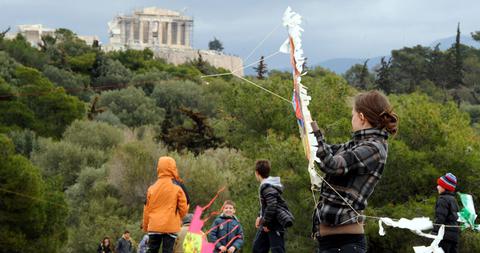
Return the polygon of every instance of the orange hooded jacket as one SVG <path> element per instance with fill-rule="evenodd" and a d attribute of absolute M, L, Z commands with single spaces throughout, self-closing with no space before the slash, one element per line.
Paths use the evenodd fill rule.
<path fill-rule="evenodd" d="M 172 179 L 181 182 L 176 166 L 175 159 L 165 156 L 159 158 L 157 168 L 158 180 L 148 188 L 146 202 L 144 207 L 143 222 L 143 228 L 144 232 L 171 233 L 176 233 L 180 231 L 181 227 L 182 219 L 188 212 L 188 206 L 186 196 L 181 187 L 173 183 Z"/>

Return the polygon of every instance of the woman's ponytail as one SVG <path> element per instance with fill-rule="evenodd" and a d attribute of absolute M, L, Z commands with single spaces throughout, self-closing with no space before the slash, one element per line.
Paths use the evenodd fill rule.
<path fill-rule="evenodd" d="M 383 129 L 394 136 L 398 131 L 398 126 L 399 118 L 393 110 L 387 97 L 378 91 L 374 90 L 365 93 L 361 93 L 355 97 L 354 106 L 355 111 L 363 114 L 372 126 L 379 129 Z"/>

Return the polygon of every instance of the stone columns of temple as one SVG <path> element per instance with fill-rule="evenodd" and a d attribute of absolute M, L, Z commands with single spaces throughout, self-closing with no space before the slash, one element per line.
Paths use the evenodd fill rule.
<path fill-rule="evenodd" d="M 153 45 L 158 45 L 159 43 L 159 39 L 161 35 L 159 27 L 159 23 L 158 21 L 154 21 L 151 23 L 152 27 L 151 32 L 152 30 L 152 37 L 151 37 Z"/>
<path fill-rule="evenodd" d="M 187 23 L 186 21 L 185 26 L 185 46 L 190 46 L 190 23 Z"/>
<path fill-rule="evenodd" d="M 138 32 L 138 43 L 141 44 L 143 43 L 143 36 L 144 32 L 143 34 L 144 23 L 143 21 L 139 19 L 137 22 L 139 22 L 139 26 L 138 27 L 139 31 Z"/>
<path fill-rule="evenodd" d="M 146 44 L 148 44 L 147 45 L 152 43 L 151 38 L 151 24 L 149 20 L 143 20 L 145 21 L 140 21 L 142 22 L 142 26 L 141 31 L 142 29 L 141 43 Z"/>
<path fill-rule="evenodd" d="M 167 25 L 165 22 L 160 22 L 159 37 L 160 35 L 160 44 L 166 44 L 166 30 L 168 26 Z"/>
<path fill-rule="evenodd" d="M 135 34 L 136 24 L 134 20 L 131 20 L 130 25 L 131 23 L 130 27 L 131 25 L 130 32 L 129 43 L 135 43 Z"/>
<path fill-rule="evenodd" d="M 167 25 L 168 29 L 167 27 L 167 45 L 172 45 L 172 22 L 168 22 Z"/>
<path fill-rule="evenodd" d="M 178 42 L 179 45 L 184 46 L 185 44 L 185 22 L 181 22 L 183 23 L 179 23 L 179 27 L 180 27 L 179 31 Z"/>
<path fill-rule="evenodd" d="M 172 21 L 174 22 L 171 22 L 171 28 L 172 26 L 171 33 L 171 40 L 170 44 L 173 45 L 177 45 L 178 43 L 178 32 L 179 34 L 178 23 L 176 21 Z"/>

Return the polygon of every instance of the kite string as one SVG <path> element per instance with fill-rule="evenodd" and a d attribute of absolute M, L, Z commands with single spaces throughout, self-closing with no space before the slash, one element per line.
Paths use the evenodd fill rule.
<path fill-rule="evenodd" d="M 257 45 L 249 54 L 245 59 L 244 61 L 246 62 L 260 46 L 281 26 L 281 24 L 278 24 L 271 32 L 264 37 L 262 41 L 260 41 Z"/>
<path fill-rule="evenodd" d="M 291 104 L 291 101 L 278 94 L 259 85 L 254 82 L 242 77 L 238 75 L 233 75 L 238 78 L 263 90 L 277 97 L 290 104 Z"/>
<path fill-rule="evenodd" d="M 44 199 L 31 196 L 32 195 L 25 194 L 18 192 L 12 191 L 4 188 L 0 188 L 0 192 L 1 191 L 8 193 L 13 194 L 26 198 L 42 202 L 51 204 L 56 206 L 65 208 L 69 208 L 68 206 L 57 203 Z"/>
<path fill-rule="evenodd" d="M 234 70 L 230 72 L 224 73 L 214 74 L 208 75 L 204 75 L 200 76 L 200 78 L 213 77 L 223 76 L 230 75 L 236 75 L 238 71 L 243 70 L 260 62 L 261 61 L 268 59 L 277 55 L 281 53 L 282 52 L 277 51 L 267 56 L 262 59 L 256 61 L 240 68 Z"/>
<path fill-rule="evenodd" d="M 372 216 L 366 215 L 361 214 L 356 210 L 340 195 L 336 189 L 332 186 L 321 176 L 317 174 L 317 176 L 323 181 L 321 182 L 325 182 L 327 186 L 331 188 L 344 202 L 344 203 L 348 205 L 350 209 L 354 211 L 357 215 L 339 224 L 339 225 L 343 225 L 352 220 L 353 220 L 357 219 L 357 223 L 359 217 L 363 217 L 373 219 L 380 220 L 385 217 Z M 432 225 L 442 226 L 443 225 L 446 227 L 451 227 L 460 228 L 464 227 L 461 225 L 450 225 L 442 224 L 432 223 Z M 314 194 L 313 194 L 314 202 L 314 203 L 317 208 L 318 204 L 318 203 Z M 399 219 L 393 218 L 389 218 L 395 221 L 399 221 Z M 313 189 L 312 192 L 313 193 Z"/>

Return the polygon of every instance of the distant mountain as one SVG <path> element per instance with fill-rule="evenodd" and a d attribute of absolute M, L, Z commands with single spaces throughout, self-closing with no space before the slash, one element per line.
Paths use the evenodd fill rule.
<path fill-rule="evenodd" d="M 317 64 L 322 67 L 326 68 L 338 74 L 343 74 L 350 68 L 356 64 L 363 64 L 366 59 L 364 58 L 336 58 L 323 61 Z M 455 43 L 456 35 L 451 37 L 445 38 L 437 40 L 429 44 L 428 46 L 433 48 L 440 43 L 440 49 L 445 50 L 451 47 L 451 45 Z M 472 39 L 471 36 L 461 36 L 460 40 L 462 44 L 469 46 L 475 47 L 476 48 L 480 48 L 480 43 Z M 369 69 L 372 69 L 380 63 L 381 56 L 375 57 L 370 59 L 367 65 L 368 65 Z"/>
<path fill-rule="evenodd" d="M 453 37 L 449 37 L 437 40 L 431 43 L 429 46 L 433 48 L 434 47 L 438 44 L 440 43 L 440 48 L 441 50 L 445 50 L 449 48 L 455 43 L 456 37 L 457 36 L 451 36 Z M 471 36 L 460 36 L 460 40 L 462 44 L 473 47 L 478 48 L 480 48 L 480 43 L 474 40 L 473 39 Z"/>
<path fill-rule="evenodd" d="M 326 68 L 338 74 L 342 74 L 344 73 L 355 64 L 362 64 L 362 66 L 366 59 L 364 58 L 338 58 L 334 59 L 330 59 L 319 63 L 318 65 L 324 68 Z M 370 58 L 367 64 L 368 68 L 371 69 L 375 68 L 380 62 L 382 57 L 380 56 L 378 57 Z"/>

